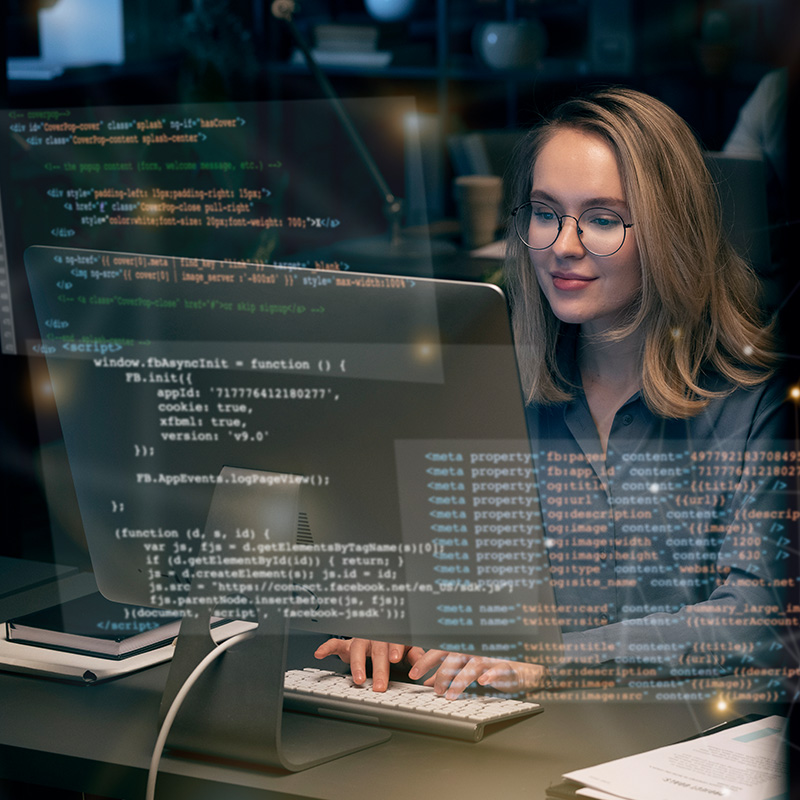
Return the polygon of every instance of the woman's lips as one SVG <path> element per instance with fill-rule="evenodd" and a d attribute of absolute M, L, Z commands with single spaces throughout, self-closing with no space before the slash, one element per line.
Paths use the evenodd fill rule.
<path fill-rule="evenodd" d="M 551 275 L 555 288 L 564 291 L 578 291 L 587 287 L 587 286 L 596 279 L 592 277 L 586 277 L 572 273 L 555 273 Z"/>

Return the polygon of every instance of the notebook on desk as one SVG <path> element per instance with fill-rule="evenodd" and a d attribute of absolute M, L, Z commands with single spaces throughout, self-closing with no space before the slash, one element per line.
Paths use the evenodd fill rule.
<path fill-rule="evenodd" d="M 174 643 L 180 627 L 180 618 L 177 614 L 155 615 L 160 624 L 153 622 L 153 609 L 114 603 L 95 592 L 4 622 L 0 639 L 0 670 L 87 684 L 96 683 L 123 676 L 170 660 L 174 652 Z M 253 627 L 252 623 L 231 619 L 214 621 L 212 636 L 219 642 Z"/>
<path fill-rule="evenodd" d="M 174 645 L 169 645 L 137 654 L 122 660 L 113 660 L 66 651 L 9 641 L 6 637 L 0 637 L 0 671 L 17 673 L 44 678 L 84 684 L 93 684 L 124 676 L 168 661 L 172 656 Z"/>
<path fill-rule="evenodd" d="M 94 593 L 9 620 L 5 624 L 5 637 L 9 642 L 46 648 L 97 658 L 123 660 L 170 644 L 179 633 L 181 616 L 179 612 L 115 603 L 108 600 L 98 592 Z M 239 621 L 217 618 L 212 623 L 213 630 Z M 248 628 L 239 626 L 221 634 L 230 635 Z"/>
<path fill-rule="evenodd" d="M 89 656 L 119 660 L 168 644 L 179 632 L 180 616 L 174 612 L 165 614 L 159 610 L 113 603 L 96 592 L 89 595 L 9 620 L 5 624 L 5 637 L 10 642 L 38 646 Z"/>

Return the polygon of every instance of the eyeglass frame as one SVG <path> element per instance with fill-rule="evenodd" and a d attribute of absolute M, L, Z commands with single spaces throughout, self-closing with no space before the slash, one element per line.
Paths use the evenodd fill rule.
<path fill-rule="evenodd" d="M 633 227 L 635 223 L 626 223 L 620 214 L 612 209 L 600 206 L 585 209 L 577 218 L 568 214 L 559 215 L 552 206 L 538 200 L 528 200 L 512 210 L 511 215 L 514 220 L 514 229 L 517 236 L 524 245 L 531 250 L 542 251 L 550 248 L 555 244 L 562 231 L 564 218 L 572 218 L 576 223 L 576 232 L 582 247 L 589 253 L 597 257 L 608 257 L 616 254 L 623 247 L 627 233 L 627 229 Z M 579 221 L 585 214 L 593 210 L 604 210 L 616 215 L 623 224 L 623 233 L 622 240 L 617 248 L 610 253 L 602 254 L 596 253 L 586 246 L 581 236 L 582 232 Z M 534 204 L 534 202 L 551 210 L 558 221 L 558 229 L 552 242 L 544 247 L 534 247 L 526 242 L 519 230 L 517 224 L 517 214 L 523 207 Z"/>

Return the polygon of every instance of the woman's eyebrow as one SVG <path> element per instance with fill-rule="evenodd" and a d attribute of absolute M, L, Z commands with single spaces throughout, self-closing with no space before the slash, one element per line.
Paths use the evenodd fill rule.
<path fill-rule="evenodd" d="M 627 208 L 627 203 L 623 200 L 619 198 L 607 196 L 601 196 L 597 197 L 591 197 L 582 199 L 581 206 L 585 208 L 608 206 L 614 206 Z M 542 200 L 555 205 L 563 205 L 563 203 L 552 195 L 542 190 L 533 189 L 530 194 L 530 200 Z"/>

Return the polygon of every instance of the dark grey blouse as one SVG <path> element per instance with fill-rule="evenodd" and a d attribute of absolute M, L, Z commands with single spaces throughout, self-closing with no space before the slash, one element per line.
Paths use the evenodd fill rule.
<path fill-rule="evenodd" d="M 796 488 L 800 456 L 789 427 L 791 404 L 779 382 L 773 380 L 754 390 L 737 390 L 725 398 L 714 400 L 702 414 L 690 419 L 664 419 L 650 412 L 638 392 L 621 407 L 613 420 L 605 461 L 584 394 L 579 390 L 573 402 L 550 407 L 528 407 L 527 415 L 536 462 L 553 581 L 566 647 L 563 670 L 576 672 L 575 663 L 638 664 L 638 675 L 695 675 L 733 671 L 751 664 L 781 664 L 786 628 L 785 595 L 795 581 L 785 568 L 798 544 Z"/>

